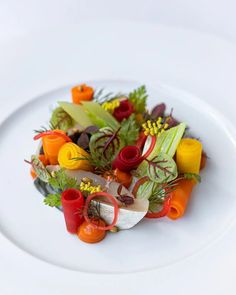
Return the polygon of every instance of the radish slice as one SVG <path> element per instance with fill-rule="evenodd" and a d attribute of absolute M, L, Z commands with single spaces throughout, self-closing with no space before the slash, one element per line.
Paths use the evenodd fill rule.
<path fill-rule="evenodd" d="M 151 153 L 155 146 L 156 142 L 156 136 L 148 136 L 145 142 L 144 149 L 143 147 L 143 152 L 142 156 L 143 158 L 147 158 Z"/>
<path fill-rule="evenodd" d="M 83 210 L 85 220 L 89 223 L 95 228 L 101 230 L 109 230 L 113 228 L 116 224 L 117 222 L 119 209 L 118 204 L 116 198 L 109 194 L 105 192 L 97 192 L 99 193 L 95 193 L 88 196 L 85 203 L 84 212 Z M 113 204 L 114 208 L 114 217 L 112 222 L 110 225 L 103 227 L 104 226 L 99 226 L 93 223 L 91 219 L 89 219 L 88 214 L 88 210 L 90 202 L 95 198 L 100 196 L 105 197 Z"/>
<path fill-rule="evenodd" d="M 167 197 L 163 204 L 163 207 L 161 211 L 157 212 L 147 212 L 147 215 L 146 213 L 145 218 L 158 218 L 165 217 L 168 213 L 170 209 L 170 205 L 171 197 Z"/>

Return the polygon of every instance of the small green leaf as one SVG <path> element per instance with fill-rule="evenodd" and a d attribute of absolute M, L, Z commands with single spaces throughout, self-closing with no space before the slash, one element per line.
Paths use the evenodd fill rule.
<path fill-rule="evenodd" d="M 96 162 L 98 166 L 104 166 L 112 162 L 122 147 L 124 147 L 124 141 L 122 137 L 120 135 L 120 129 L 118 129 L 115 133 L 112 128 L 108 127 L 104 127 L 106 128 L 102 128 L 97 132 L 92 135 L 89 145 L 91 154 L 91 158 Z"/>
<path fill-rule="evenodd" d="M 145 85 L 142 85 L 142 86 L 135 90 L 129 94 L 129 99 L 131 103 L 132 101 L 133 107 L 134 105 L 135 112 L 140 113 L 144 113 L 146 109 L 146 103 L 148 95 L 147 94 Z"/>
<path fill-rule="evenodd" d="M 58 129 L 66 131 L 74 125 L 74 121 L 68 113 L 64 111 L 65 110 L 61 107 L 58 107 L 53 111 L 50 122 L 51 126 L 53 126 L 53 129 Z"/>
<path fill-rule="evenodd" d="M 193 180 L 195 180 L 200 183 L 201 181 L 201 176 L 199 174 L 193 173 L 184 173 L 183 175 L 184 179 Z"/>
<path fill-rule="evenodd" d="M 178 174 L 177 171 L 177 167 L 175 161 L 168 155 L 163 153 L 159 153 L 159 154 L 150 160 L 146 159 L 144 160 L 148 162 L 147 174 L 152 181 L 159 183 L 168 182 L 176 178 Z"/>
<path fill-rule="evenodd" d="M 136 122 L 134 113 L 128 119 L 124 119 L 121 123 L 121 128 L 119 133 L 121 137 L 124 141 L 126 146 L 129 145 L 134 145 L 138 138 L 139 134 L 139 128 Z"/>
<path fill-rule="evenodd" d="M 45 204 L 51 207 L 60 206 L 61 206 L 61 194 L 57 193 L 55 194 L 51 194 L 47 195 L 47 196 L 44 200 L 44 204 Z"/>
<path fill-rule="evenodd" d="M 77 182 L 76 178 L 72 178 L 70 177 L 66 174 L 64 169 L 59 169 L 61 170 L 55 171 L 52 174 L 53 178 L 52 176 L 49 180 L 49 183 L 54 190 L 64 191 L 65 190 L 71 188 L 78 188 Z"/>
<path fill-rule="evenodd" d="M 55 192 L 55 194 L 50 194 L 44 199 L 44 203 L 52 207 L 57 206 L 61 206 L 61 192 L 62 192 L 70 188 L 74 188 L 78 190 L 79 186 L 77 183 L 77 179 L 76 178 L 72 178 L 70 177 L 66 174 L 64 169 L 60 169 L 60 170 L 52 172 L 52 176 L 48 181 L 50 185 Z"/>

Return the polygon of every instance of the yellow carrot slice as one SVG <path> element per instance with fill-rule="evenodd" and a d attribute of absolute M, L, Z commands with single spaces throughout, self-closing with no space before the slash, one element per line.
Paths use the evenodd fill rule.
<path fill-rule="evenodd" d="M 74 158 L 85 158 L 89 157 L 89 154 L 84 150 L 77 145 L 73 143 L 65 143 L 61 148 L 59 151 L 58 157 L 58 161 L 61 167 L 72 170 L 79 169 L 81 170 L 92 171 L 92 167 L 89 162 L 88 160 L 82 160 L 84 159 L 79 160 Z"/>
<path fill-rule="evenodd" d="M 201 160 L 202 150 L 202 145 L 198 140 L 189 138 L 185 138 L 180 141 L 180 143 L 177 148 L 176 155 L 176 162 L 179 174 L 180 173 L 192 173 L 199 174 Z"/>
<path fill-rule="evenodd" d="M 202 150 L 202 144 L 198 140 L 189 138 L 183 138 L 177 148 L 176 155 L 176 162 L 179 173 L 190 173 L 199 174 L 201 160 Z M 167 215 L 170 219 L 175 220 L 183 216 L 185 212 L 188 203 L 193 189 L 196 183 L 196 180 L 183 179 L 178 182 L 177 188 L 171 193 L 170 209 Z"/>

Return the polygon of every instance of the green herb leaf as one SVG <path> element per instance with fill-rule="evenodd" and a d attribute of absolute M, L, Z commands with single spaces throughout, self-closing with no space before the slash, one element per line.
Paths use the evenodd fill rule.
<path fill-rule="evenodd" d="M 77 179 L 69 177 L 65 172 L 65 169 L 60 169 L 60 170 L 52 172 L 52 175 L 48 182 L 52 188 L 55 192 L 55 194 L 50 194 L 44 199 L 44 203 L 52 207 L 57 206 L 61 206 L 61 193 L 66 190 L 70 188 L 74 188 L 78 190 L 79 186 L 77 183 Z"/>
<path fill-rule="evenodd" d="M 108 102 L 126 95 L 122 93 L 117 93 L 109 92 L 105 94 L 104 91 L 103 87 L 102 89 L 96 90 L 94 94 L 93 101 L 98 102 L 100 104 L 105 103 L 103 102 Z"/>
<path fill-rule="evenodd" d="M 199 174 L 193 173 L 184 173 L 183 175 L 184 179 L 193 180 L 195 180 L 200 183 L 201 181 L 201 176 Z"/>
<path fill-rule="evenodd" d="M 46 132 L 51 130 L 55 128 L 50 128 L 53 126 L 49 126 L 49 128 L 47 128 L 44 126 L 40 126 L 40 129 L 36 129 L 32 130 L 34 131 L 34 133 L 38 134 Z"/>
<path fill-rule="evenodd" d="M 114 159 L 120 150 L 120 149 L 124 147 L 124 141 L 122 137 L 121 139 L 120 133 L 120 129 L 119 127 L 115 133 L 112 128 L 108 127 L 104 127 L 106 128 L 102 128 L 97 132 L 93 134 L 90 140 L 89 147 L 90 147 L 91 157 L 96 163 L 98 167 L 101 166 L 105 166 L 111 163 Z"/>
<path fill-rule="evenodd" d="M 49 179 L 49 183 L 54 190 L 58 190 L 62 192 L 63 191 L 70 188 L 76 188 L 76 189 L 80 186 L 78 186 L 76 178 L 72 178 L 70 177 L 66 174 L 64 169 L 59 169 L 61 170 L 55 171 L 52 173 L 52 177 Z"/>
<path fill-rule="evenodd" d="M 177 184 L 178 184 L 177 180 L 175 180 L 168 183 L 164 184 L 157 183 L 152 181 L 147 181 L 141 185 L 140 186 L 136 194 L 136 198 L 143 199 L 148 199 L 149 201 L 149 211 L 153 212 L 157 212 L 161 210 L 162 210 L 163 204 L 165 200 L 173 190 L 175 190 Z"/>
<path fill-rule="evenodd" d="M 176 178 L 178 174 L 177 171 L 177 167 L 175 161 L 168 155 L 163 153 L 159 153 L 159 154 L 150 160 L 146 159 L 145 160 L 148 164 L 147 174 L 152 181 L 159 183 L 168 182 Z"/>
<path fill-rule="evenodd" d="M 45 204 L 51 207 L 60 206 L 61 206 L 61 194 L 59 193 L 55 193 L 57 194 L 51 194 L 47 195 L 47 196 L 44 200 L 44 204 Z"/>
<path fill-rule="evenodd" d="M 149 198 L 149 211 L 154 212 L 158 212 L 163 209 L 163 204 L 164 202 L 171 192 L 175 190 L 178 183 L 176 180 L 175 180 L 165 184 L 158 184 L 155 186 L 153 186 L 153 188 L 151 196 Z"/>
<path fill-rule="evenodd" d="M 117 130 L 120 126 L 119 122 L 107 111 L 103 109 L 101 105 L 93 101 L 83 101 L 82 103 L 83 107 L 91 121 L 93 122 L 93 124 L 101 128 L 108 126 L 114 130 Z"/>
<path fill-rule="evenodd" d="M 121 123 L 121 128 L 119 133 L 121 138 L 124 140 L 126 146 L 127 145 L 134 145 L 139 135 L 139 127 L 136 122 L 134 113 L 128 119 L 124 119 Z"/>
<path fill-rule="evenodd" d="M 57 107 L 53 112 L 51 118 L 50 123 L 54 128 L 52 129 L 58 129 L 66 131 L 74 125 L 74 121 L 68 113 L 64 111 L 65 110 L 61 107 Z"/>
<path fill-rule="evenodd" d="M 142 85 L 142 86 L 135 90 L 129 94 L 129 99 L 131 103 L 132 101 L 133 107 L 134 105 L 135 112 L 140 113 L 144 113 L 146 109 L 146 103 L 148 95 L 147 94 L 145 85 Z"/>

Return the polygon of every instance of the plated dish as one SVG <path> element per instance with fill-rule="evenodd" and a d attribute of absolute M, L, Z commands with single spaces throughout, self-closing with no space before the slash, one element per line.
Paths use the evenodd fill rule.
<path fill-rule="evenodd" d="M 178 219 L 184 216 L 192 191 L 200 180 L 199 171 L 205 166 L 207 157 L 200 140 L 192 137 L 190 127 L 187 123 L 175 118 L 172 111 L 167 114 L 165 102 L 159 102 L 152 110 L 147 109 L 148 94 L 144 85 L 128 93 L 108 93 L 103 89 L 94 89 L 84 83 L 71 88 L 71 102 L 59 101 L 58 107 L 53 110 L 48 126 L 35 131 L 34 140 L 39 140 L 38 150 L 26 162 L 31 165 L 31 172 L 36 188 L 45 196 L 44 203 L 63 211 L 67 230 L 71 233 L 76 234 L 83 241 L 89 243 L 95 243 L 103 240 L 108 231 L 115 233 L 121 230 L 127 230 L 135 226 L 144 218 L 151 218 L 155 223 L 160 218 Z"/>

